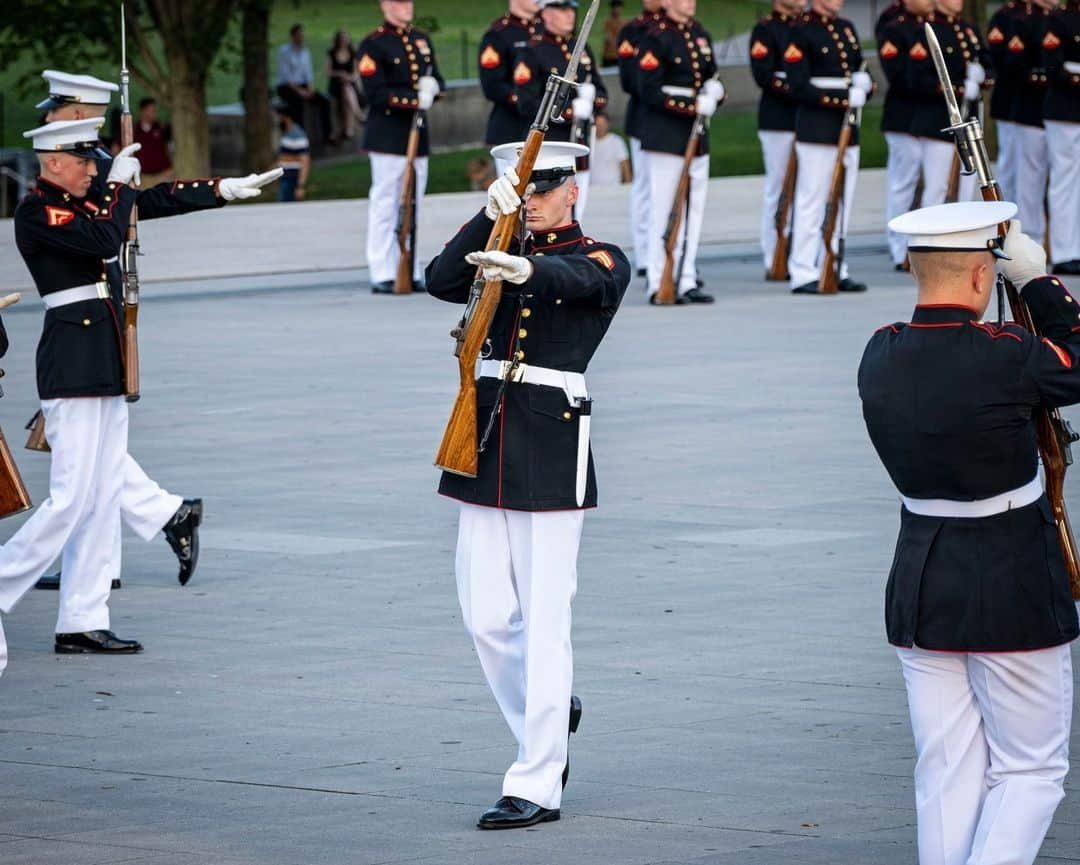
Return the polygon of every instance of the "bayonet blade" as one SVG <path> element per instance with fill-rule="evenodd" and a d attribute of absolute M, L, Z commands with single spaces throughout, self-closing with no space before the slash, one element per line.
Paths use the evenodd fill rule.
<path fill-rule="evenodd" d="M 577 70 L 584 52 L 587 45 L 587 40 L 597 14 L 599 6 L 599 0 L 592 0 L 591 4 L 577 36 L 574 49 L 568 63 L 563 77 L 570 82 L 576 82 Z"/>
<path fill-rule="evenodd" d="M 947 104 L 950 121 L 950 126 L 960 126 L 964 121 L 956 97 L 955 90 L 951 81 L 944 56 L 938 40 L 930 22 L 926 22 L 925 27 L 925 34 L 930 52 L 944 95 Z"/>

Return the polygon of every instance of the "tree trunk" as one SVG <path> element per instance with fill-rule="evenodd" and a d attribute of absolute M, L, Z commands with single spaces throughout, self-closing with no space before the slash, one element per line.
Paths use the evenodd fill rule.
<path fill-rule="evenodd" d="M 175 148 L 174 167 L 177 177 L 186 178 L 206 177 L 210 175 L 210 165 L 209 130 L 206 100 L 206 71 L 193 69 L 182 46 L 166 41 L 165 47 L 170 76 L 168 83 L 168 95 Z"/>
<path fill-rule="evenodd" d="M 273 153 L 270 102 L 271 98 L 269 78 L 269 34 L 268 30 L 271 0 L 245 0 L 242 13 L 242 24 L 244 81 L 243 94 L 245 118 L 245 163 L 248 171 L 257 172 L 265 171 L 272 165 Z"/>

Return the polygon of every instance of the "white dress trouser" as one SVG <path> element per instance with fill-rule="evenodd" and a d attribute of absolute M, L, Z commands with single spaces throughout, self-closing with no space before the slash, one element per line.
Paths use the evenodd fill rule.
<path fill-rule="evenodd" d="M 61 583 L 57 634 L 109 629 L 108 598 L 112 580 L 120 575 L 121 558 L 119 501 L 127 446 L 128 412 L 124 396 L 42 400 L 46 434 L 51 447 L 49 496 L 0 551 L 0 611 L 9 612 L 24 592 L 34 585 L 52 561 L 61 555 L 64 578 Z"/>
<path fill-rule="evenodd" d="M 574 219 L 580 223 L 584 218 L 588 201 L 590 171 L 577 171 L 575 177 L 578 188 L 578 199 L 574 206 L 573 211 Z"/>
<path fill-rule="evenodd" d="M 942 204 L 946 201 L 950 176 L 956 151 L 954 142 L 920 137 L 923 186 L 921 208 Z M 978 180 L 975 174 L 965 176 L 961 172 L 957 193 L 957 201 L 969 201 L 974 198 Z"/>
<path fill-rule="evenodd" d="M 578 550 L 584 514 L 581 510 L 536 512 L 512 511 L 461 503 L 456 558 L 457 588 L 465 627 L 472 638 L 487 681 L 518 746 L 517 759 L 505 775 L 502 795 L 520 797 L 548 809 L 558 808 L 562 797 L 561 777 L 567 760 L 568 720 L 572 681 L 571 603 L 576 591 Z"/>
<path fill-rule="evenodd" d="M 1016 202 L 1016 159 L 1014 151 L 1016 124 L 1010 121 L 997 120 L 998 155 L 995 167 L 995 175 L 1003 200 Z"/>
<path fill-rule="evenodd" d="M 144 540 L 149 541 L 159 533 L 184 502 L 181 496 L 169 493 L 152 480 L 130 454 L 126 454 L 123 467 L 123 482 L 120 494 L 120 508 L 123 521 Z"/>
<path fill-rule="evenodd" d="M 1039 244 L 1043 244 L 1046 226 L 1044 205 L 1048 175 L 1048 159 L 1045 130 L 1040 127 L 1015 124 L 1011 152 L 1016 164 L 1016 202 L 1018 209 L 1016 218 L 1020 221 L 1024 232 Z"/>
<path fill-rule="evenodd" d="M 781 197 L 788 163 L 795 137 L 795 132 L 771 130 L 758 130 L 758 136 L 762 150 L 765 174 L 765 179 L 762 209 L 760 243 L 766 270 L 770 269 L 776 248 L 777 236 L 775 216 L 777 207 Z M 788 226 L 790 226 L 792 217 L 791 208 L 788 215 Z"/>
<path fill-rule="evenodd" d="M 1039 651 L 991 653 L 958 653 L 897 649 L 905 681 L 916 748 L 915 788 L 920 865 L 1032 865 L 1064 793 L 1072 707 L 1072 665 L 1069 645 Z"/>
<path fill-rule="evenodd" d="M 1050 255 L 1052 262 L 1057 263 L 1080 259 L 1080 124 L 1046 120 L 1045 125 L 1046 141 L 1049 158 L 1049 210 L 1052 215 L 1050 244 Z"/>
<path fill-rule="evenodd" d="M 649 201 L 650 185 L 648 169 L 648 155 L 642 148 L 640 139 L 630 137 L 630 155 L 633 174 L 630 193 L 630 211 L 632 227 L 632 238 L 635 270 L 647 269 L 648 259 L 649 215 Z"/>
<path fill-rule="evenodd" d="M 395 279 L 398 262 L 399 250 L 395 231 L 407 158 L 400 155 L 373 152 L 369 154 L 372 176 L 368 205 L 368 220 L 366 244 L 366 254 L 371 283 L 387 282 Z M 428 169 L 428 157 L 417 157 L 414 163 L 416 175 L 416 219 L 426 188 Z M 421 279 L 422 271 L 419 255 L 413 254 L 414 279 Z"/>
<path fill-rule="evenodd" d="M 921 158 L 920 140 L 911 135 L 887 131 L 884 135 L 888 148 L 886 171 L 887 196 L 886 201 L 886 222 L 911 210 L 919 177 Z M 907 254 L 907 237 L 887 229 L 887 235 L 890 254 L 893 264 L 902 264 Z"/>
<path fill-rule="evenodd" d="M 663 236 L 677 189 L 683 165 L 683 156 L 657 151 L 647 151 L 650 205 L 647 277 L 646 293 L 657 292 L 663 273 L 665 257 Z M 675 250 L 675 265 L 678 270 L 680 254 L 684 260 L 681 279 L 676 287 L 679 296 L 696 287 L 697 274 L 696 261 L 703 221 L 708 187 L 709 161 L 708 154 L 692 159 L 690 170 L 689 213 L 684 213 Z"/>
<path fill-rule="evenodd" d="M 833 145 L 796 142 L 796 150 L 799 168 L 796 187 L 792 249 L 789 261 L 789 271 L 793 288 L 819 279 L 824 253 L 822 229 L 837 151 Z M 836 230 L 833 235 L 833 250 L 837 250 L 842 225 L 846 235 L 854 199 L 859 163 L 859 146 L 847 148 L 844 160 L 845 171 L 844 198 Z M 842 263 L 840 279 L 848 278 L 847 260 Z"/>

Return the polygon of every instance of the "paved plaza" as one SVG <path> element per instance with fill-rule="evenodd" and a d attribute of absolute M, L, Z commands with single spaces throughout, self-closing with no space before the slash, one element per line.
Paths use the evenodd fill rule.
<path fill-rule="evenodd" d="M 636 280 L 590 370 L 600 507 L 586 517 L 575 609 L 575 689 L 585 704 L 561 821 L 525 831 L 481 833 L 474 821 L 496 798 L 515 749 L 462 628 L 453 582 L 456 505 L 435 495 L 434 453 L 455 391 L 456 369 L 448 333 L 460 310 L 425 296 L 375 298 L 366 289 L 366 273 L 311 260 L 311 273 L 150 283 L 142 309 L 143 399 L 132 410 L 131 450 L 155 480 L 206 502 L 201 565 L 183 590 L 166 542 L 125 537 L 124 587 L 111 598 L 114 630 L 147 646 L 136 657 L 54 656 L 55 593 L 31 592 L 5 621 L 12 658 L 0 684 L 0 856 L 3 865 L 376 865 L 914 865 L 913 747 L 898 662 L 883 638 L 883 591 L 898 518 L 898 502 L 865 437 L 854 380 L 862 346 L 877 325 L 907 317 L 914 299 L 910 277 L 893 272 L 875 235 L 853 238 L 852 272 L 873 286 L 866 296 L 798 297 L 761 280 L 761 263 L 743 244 L 710 244 L 703 274 L 719 301 L 712 307 L 650 309 Z M 22 424 L 34 411 L 33 356 L 41 305 L 30 297 L 4 316 L 11 336 L 0 416 L 36 502 L 47 493 L 47 457 L 22 451 Z M 1080 794 L 1074 773 L 1038 863 L 1080 862 Z M 259 270 L 250 255 L 234 268 L 215 251 L 218 274 Z M 711 222 L 730 222 L 733 211 L 720 200 Z M 0 541 L 20 523 L 0 523 Z"/>

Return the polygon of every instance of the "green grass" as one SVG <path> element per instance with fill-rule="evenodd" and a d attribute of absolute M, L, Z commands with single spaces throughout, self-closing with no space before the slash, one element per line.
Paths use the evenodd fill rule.
<path fill-rule="evenodd" d="M 357 42 L 382 21 L 378 5 L 370 0 L 276 0 L 270 19 L 271 77 L 276 48 L 287 40 L 288 29 L 295 23 L 303 23 L 319 86 L 326 86 L 322 70 L 333 33 L 344 27 Z M 460 0 L 416 0 L 417 25 L 431 30 L 442 72 L 447 79 L 476 76 L 476 46 L 490 22 L 506 10 L 504 1 L 464 2 Z M 4 95 L 0 141 L 4 146 L 24 147 L 21 131 L 36 127 L 39 114 L 32 106 L 43 97 L 43 82 L 37 75 L 41 68 L 54 67 L 116 80 L 119 61 L 94 63 L 89 69 L 66 69 L 62 58 L 49 57 L 47 53 L 37 57 L 26 57 L 0 71 L 0 94 Z M 698 0 L 698 16 L 716 39 L 747 31 L 769 5 L 761 0 Z M 232 25 L 208 82 L 208 105 L 237 102 L 242 76 L 237 62 L 240 52 L 239 18 Z M 608 13 L 607 0 L 603 0 L 590 43 L 598 56 L 602 45 L 602 20 Z M 625 18 L 636 14 L 636 0 L 626 0 Z M 133 80 L 132 98 L 135 103 L 145 94 Z"/>

